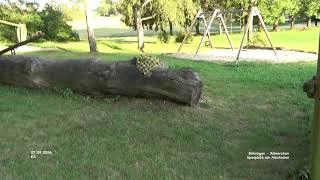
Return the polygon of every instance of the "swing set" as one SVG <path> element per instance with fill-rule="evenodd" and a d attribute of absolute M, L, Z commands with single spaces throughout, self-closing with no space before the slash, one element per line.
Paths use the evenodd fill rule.
<path fill-rule="evenodd" d="M 231 49 L 232 49 L 233 52 L 234 50 L 228 30 L 224 19 L 223 14 L 227 12 L 239 12 L 243 10 L 233 11 L 221 11 L 220 9 L 216 9 L 213 11 L 208 12 L 207 14 L 205 13 L 200 9 L 197 13 L 191 24 L 191 25 L 188 29 L 186 34 L 183 40 L 178 49 L 178 54 L 181 50 L 183 45 L 184 45 L 188 35 L 190 35 L 193 28 L 197 20 L 203 20 L 204 28 L 205 31 L 203 35 L 195 53 L 195 55 L 197 55 L 202 44 L 206 36 L 207 38 L 208 36 L 209 44 L 213 49 L 213 45 L 210 34 L 212 23 L 215 19 L 219 20 L 222 25 L 228 40 Z M 249 12 L 247 23 L 236 58 L 236 63 L 239 61 L 241 52 L 243 51 L 244 41 L 248 36 L 249 32 L 249 31 L 253 32 L 253 25 L 254 25 L 253 21 L 254 17 L 258 17 L 258 19 L 267 38 L 269 43 L 272 48 L 277 60 L 279 60 L 275 47 L 274 47 L 267 29 L 258 7 L 254 6 L 252 6 Z M 205 17 L 208 14 L 210 18 L 211 17 L 209 22 L 207 25 L 207 21 Z"/>
<path fill-rule="evenodd" d="M 15 44 L 10 46 L 9 47 L 4 49 L 0 51 L 0 55 L 1 55 L 10 51 L 11 51 L 12 56 L 13 55 L 17 54 L 16 53 L 15 49 L 19 47 L 27 44 L 31 42 L 33 42 L 39 39 L 44 37 L 44 33 L 43 33 L 40 31 L 39 31 L 34 34 L 30 36 L 32 37 L 27 38 L 27 29 L 25 24 L 17 24 L 10 22 L 2 20 L 0 20 L 0 23 L 16 27 L 16 28 L 18 43 Z"/>

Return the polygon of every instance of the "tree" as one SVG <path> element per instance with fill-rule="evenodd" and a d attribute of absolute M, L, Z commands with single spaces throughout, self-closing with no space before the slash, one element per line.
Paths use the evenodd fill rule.
<path fill-rule="evenodd" d="M 112 0 L 102 0 L 99 5 L 97 9 L 98 13 L 102 16 L 106 16 L 115 15 L 117 14 L 116 4 L 117 3 Z"/>
<path fill-rule="evenodd" d="M 97 12 L 102 16 L 107 16 L 109 15 L 110 7 L 110 3 L 109 5 L 106 1 L 102 0 L 101 2 L 100 0 L 100 3 L 97 9 Z"/>
<path fill-rule="evenodd" d="M 72 0 L 64 0 L 54 5 L 63 15 L 66 21 L 80 20 L 84 15 L 84 12 L 80 9 L 82 8 Z"/>
<path fill-rule="evenodd" d="M 278 31 L 279 23 L 284 22 L 285 22 L 285 15 L 292 11 L 291 5 L 293 4 L 293 0 L 272 0 L 274 1 L 266 0 L 261 0 L 258 2 L 258 6 L 260 10 L 263 17 L 264 17 L 264 21 L 268 24 L 272 24 L 273 25 L 273 29 L 274 31 Z"/>
<path fill-rule="evenodd" d="M 291 0 L 291 2 L 292 3 L 288 4 L 288 8 L 287 15 L 289 15 L 290 19 L 290 28 L 292 29 L 294 28 L 294 24 L 296 19 L 296 17 L 299 13 L 301 6 L 301 1 L 299 0 Z"/>
<path fill-rule="evenodd" d="M 314 17 L 319 19 L 320 17 L 320 9 L 319 0 L 305 0 L 303 1 L 302 2 L 302 7 L 301 11 L 302 11 L 304 16 L 306 16 L 307 20 L 307 26 L 309 27 L 311 24 L 311 18 Z"/>
<path fill-rule="evenodd" d="M 151 14 L 153 13 L 151 4 L 153 0 L 147 0 L 143 1 L 137 0 L 121 0 L 118 5 L 117 7 L 118 11 L 124 16 L 121 19 L 126 25 L 132 28 L 137 31 L 138 41 L 138 49 L 142 51 L 143 51 L 144 47 L 144 26 L 148 25 L 147 20 L 154 18 L 155 14 Z"/>
<path fill-rule="evenodd" d="M 93 28 L 91 22 L 92 16 L 91 11 L 90 4 L 88 0 L 74 0 L 73 3 L 74 3 L 82 10 L 84 10 L 85 17 L 87 30 L 88 41 L 91 54 L 92 53 L 97 52 L 97 47 L 96 40 Z"/>
<path fill-rule="evenodd" d="M 91 24 L 91 20 L 92 16 L 91 15 L 91 11 L 87 5 L 85 8 L 85 14 L 87 29 L 88 39 L 90 50 L 90 52 L 97 52 L 96 38 L 95 37 L 94 31 Z"/>
<path fill-rule="evenodd" d="M 67 24 L 66 19 L 63 14 L 56 6 L 52 4 L 48 4 L 40 11 L 38 11 L 36 6 L 24 6 L 20 4 L 16 3 L 9 3 L 5 4 L 0 4 L 0 19 L 4 20 L 18 24 L 21 23 L 26 24 L 28 31 L 29 36 L 37 31 L 41 31 L 46 34 L 44 38 L 48 40 L 58 41 L 62 41 L 79 40 L 78 34 L 74 31 L 73 31 L 71 26 Z M 5 25 L 0 24 L 0 37 L 13 42 L 17 41 L 17 37 L 15 28 Z"/>
<path fill-rule="evenodd" d="M 125 24 L 137 31 L 138 39 L 138 48 L 143 51 L 144 44 L 143 39 L 143 31 L 145 26 L 151 28 L 155 25 L 155 29 L 156 31 L 160 30 L 160 35 L 168 36 L 168 28 L 171 35 L 173 34 L 173 25 L 180 26 L 186 28 L 191 25 L 191 22 L 198 9 L 199 5 L 196 0 L 147 0 L 143 1 L 137 0 L 121 0 L 118 6 L 118 11 L 123 15 L 122 20 Z"/>

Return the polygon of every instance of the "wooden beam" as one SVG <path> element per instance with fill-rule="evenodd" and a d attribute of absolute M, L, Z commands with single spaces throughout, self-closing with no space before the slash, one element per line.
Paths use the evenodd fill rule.
<path fill-rule="evenodd" d="M 202 44 L 204 39 L 210 31 L 210 29 L 211 25 L 217 14 L 218 10 L 216 9 L 214 12 L 212 17 L 208 25 L 208 27 L 205 32 L 203 36 L 204 37 L 202 37 L 197 49 L 195 54 L 197 55 L 198 52 Z"/>
<path fill-rule="evenodd" d="M 188 36 L 191 32 L 194 25 L 198 17 L 202 12 L 202 10 L 199 10 L 196 15 L 187 31 L 185 36 L 182 42 L 179 47 L 177 52 L 181 52 L 180 51 L 186 40 Z"/>
<path fill-rule="evenodd" d="M 9 25 L 18 27 L 20 25 L 18 24 L 12 23 L 7 21 L 1 20 L 0 19 L 0 23 L 1 23 Z"/>
<path fill-rule="evenodd" d="M 223 16 L 220 16 L 220 20 L 222 24 L 226 34 L 229 44 L 233 52 L 234 49 L 231 41 L 231 39 L 229 33 L 227 29 L 227 27 L 224 20 Z"/>
<path fill-rule="evenodd" d="M 236 63 L 239 61 L 240 55 L 243 48 L 244 40 L 248 33 L 250 26 L 251 26 L 250 23 L 247 23 L 244 34 L 242 38 L 240 46 L 236 60 Z M 253 19 L 253 9 L 251 9 L 250 14 L 249 14 L 247 22 L 248 22 L 252 21 L 250 20 Z"/>
<path fill-rule="evenodd" d="M 263 19 L 258 9 L 259 8 L 254 7 L 254 10 L 256 13 L 262 26 L 265 33 L 270 44 L 277 59 L 278 62 L 279 60 L 275 47 L 274 48 L 273 44 L 271 40 L 271 37 L 270 37 L 265 24 Z"/>
<path fill-rule="evenodd" d="M 246 28 L 242 39 L 238 53 L 236 60 L 236 64 L 239 61 L 240 55 L 243 48 L 244 40 L 245 38 L 248 34 L 250 28 L 253 28 L 253 18 L 254 16 L 258 16 L 259 20 L 262 25 L 264 31 L 270 44 L 277 59 L 278 62 L 279 60 L 275 47 L 273 45 L 265 24 L 262 17 L 260 12 L 258 8 L 256 7 L 252 7 L 250 13 L 248 17 Z"/>
<path fill-rule="evenodd" d="M 211 48 L 213 48 L 213 43 L 212 42 L 210 33 L 207 34 L 209 41 L 209 45 L 210 43 Z M 204 26 L 206 30 L 208 27 L 205 17 L 203 16 Z"/>
<path fill-rule="evenodd" d="M 14 51 L 17 48 L 21 46 L 25 45 L 29 43 L 37 40 L 43 37 L 44 37 L 44 33 L 40 32 L 30 38 L 26 40 L 21 42 L 8 47 L 9 48 L 3 49 L 5 50 L 0 51 L 0 55 L 4 54 L 5 53 L 10 51 Z"/>
<path fill-rule="evenodd" d="M 316 87 L 314 105 L 314 115 L 312 132 L 311 149 L 311 179 L 320 179 L 320 32 L 319 34 L 319 38 L 318 57 L 317 67 L 316 82 Z"/>

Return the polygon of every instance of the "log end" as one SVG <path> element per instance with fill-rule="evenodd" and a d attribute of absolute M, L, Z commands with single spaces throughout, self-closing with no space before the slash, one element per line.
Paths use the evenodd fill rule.
<path fill-rule="evenodd" d="M 189 104 L 190 106 L 194 106 L 198 105 L 202 96 L 203 86 L 203 84 L 199 77 L 197 73 L 195 72 L 190 68 L 182 68 L 184 69 L 179 69 L 179 74 L 180 78 L 185 82 L 183 83 L 190 84 L 188 85 L 192 86 L 192 91 Z"/>

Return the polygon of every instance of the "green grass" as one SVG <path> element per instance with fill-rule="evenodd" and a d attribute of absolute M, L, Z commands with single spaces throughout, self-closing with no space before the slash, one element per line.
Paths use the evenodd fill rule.
<path fill-rule="evenodd" d="M 190 67 L 198 73 L 204 84 L 204 96 L 206 100 L 197 107 L 182 106 L 167 101 L 119 97 L 102 99 L 88 98 L 77 94 L 67 99 L 60 93 L 52 91 L 36 90 L 0 85 L 0 176 L 4 179 L 106 179 L 175 179 L 280 179 L 292 179 L 298 170 L 308 165 L 310 124 L 312 117 L 312 101 L 307 99 L 302 90 L 302 83 L 314 74 L 316 65 L 312 63 L 304 64 L 273 64 L 241 62 L 237 65 L 230 63 L 214 63 L 175 59 L 160 54 L 164 52 L 174 52 L 179 45 L 175 43 L 167 44 L 158 43 L 155 37 L 147 37 L 146 51 L 161 58 L 171 68 Z M 126 60 L 139 53 L 136 49 L 135 37 L 99 39 L 98 45 L 100 52 L 92 55 L 87 53 L 88 45 L 85 41 L 61 44 L 49 42 L 36 45 L 43 47 L 57 47 L 56 51 L 34 52 L 25 55 L 46 57 L 54 59 L 94 57 L 106 61 Z M 317 30 L 298 32 L 280 32 L 272 34 L 274 40 L 285 47 L 316 52 Z M 249 151 L 271 152 L 286 151 L 290 152 L 290 160 L 248 161 L 246 157 Z M 38 156 L 35 160 L 30 158 L 31 150 L 51 150 L 54 154 Z M 222 36 L 217 36 L 217 43 L 223 45 Z M 185 50 L 193 50 L 194 43 L 186 46 Z M 302 41 L 296 36 L 303 36 Z"/>
<path fill-rule="evenodd" d="M 319 32 L 320 28 L 312 28 L 312 29 L 301 31 L 300 30 L 290 31 L 270 32 L 273 44 L 277 47 L 285 48 L 286 49 L 317 53 L 317 48 Z M 129 51 L 131 53 L 139 53 L 137 50 L 137 37 L 109 37 L 105 38 L 98 38 L 98 49 L 102 52 L 111 53 L 115 52 L 126 53 Z M 158 54 L 165 53 L 172 53 L 177 52 L 180 43 L 175 43 L 173 36 L 171 43 L 167 44 L 159 42 L 157 36 L 145 36 L 145 51 L 148 53 Z M 82 41 L 78 42 L 59 44 L 54 43 L 50 43 L 35 44 L 36 46 L 47 47 L 55 47 L 62 48 L 68 51 L 88 51 L 87 45 L 87 41 Z M 213 43 L 215 48 L 230 48 L 226 37 L 223 33 L 223 35 L 216 35 L 212 36 Z M 193 42 L 189 44 L 184 45 L 181 51 L 184 52 L 190 52 L 195 53 L 199 43 L 202 36 L 195 36 Z M 236 33 L 231 35 L 232 42 L 235 48 L 239 48 L 243 34 Z M 212 49 L 203 45 L 201 46 L 200 52 L 210 51 Z M 262 32 L 261 35 L 265 40 L 267 42 L 265 36 Z M 270 47 L 268 43 L 267 46 Z"/>

